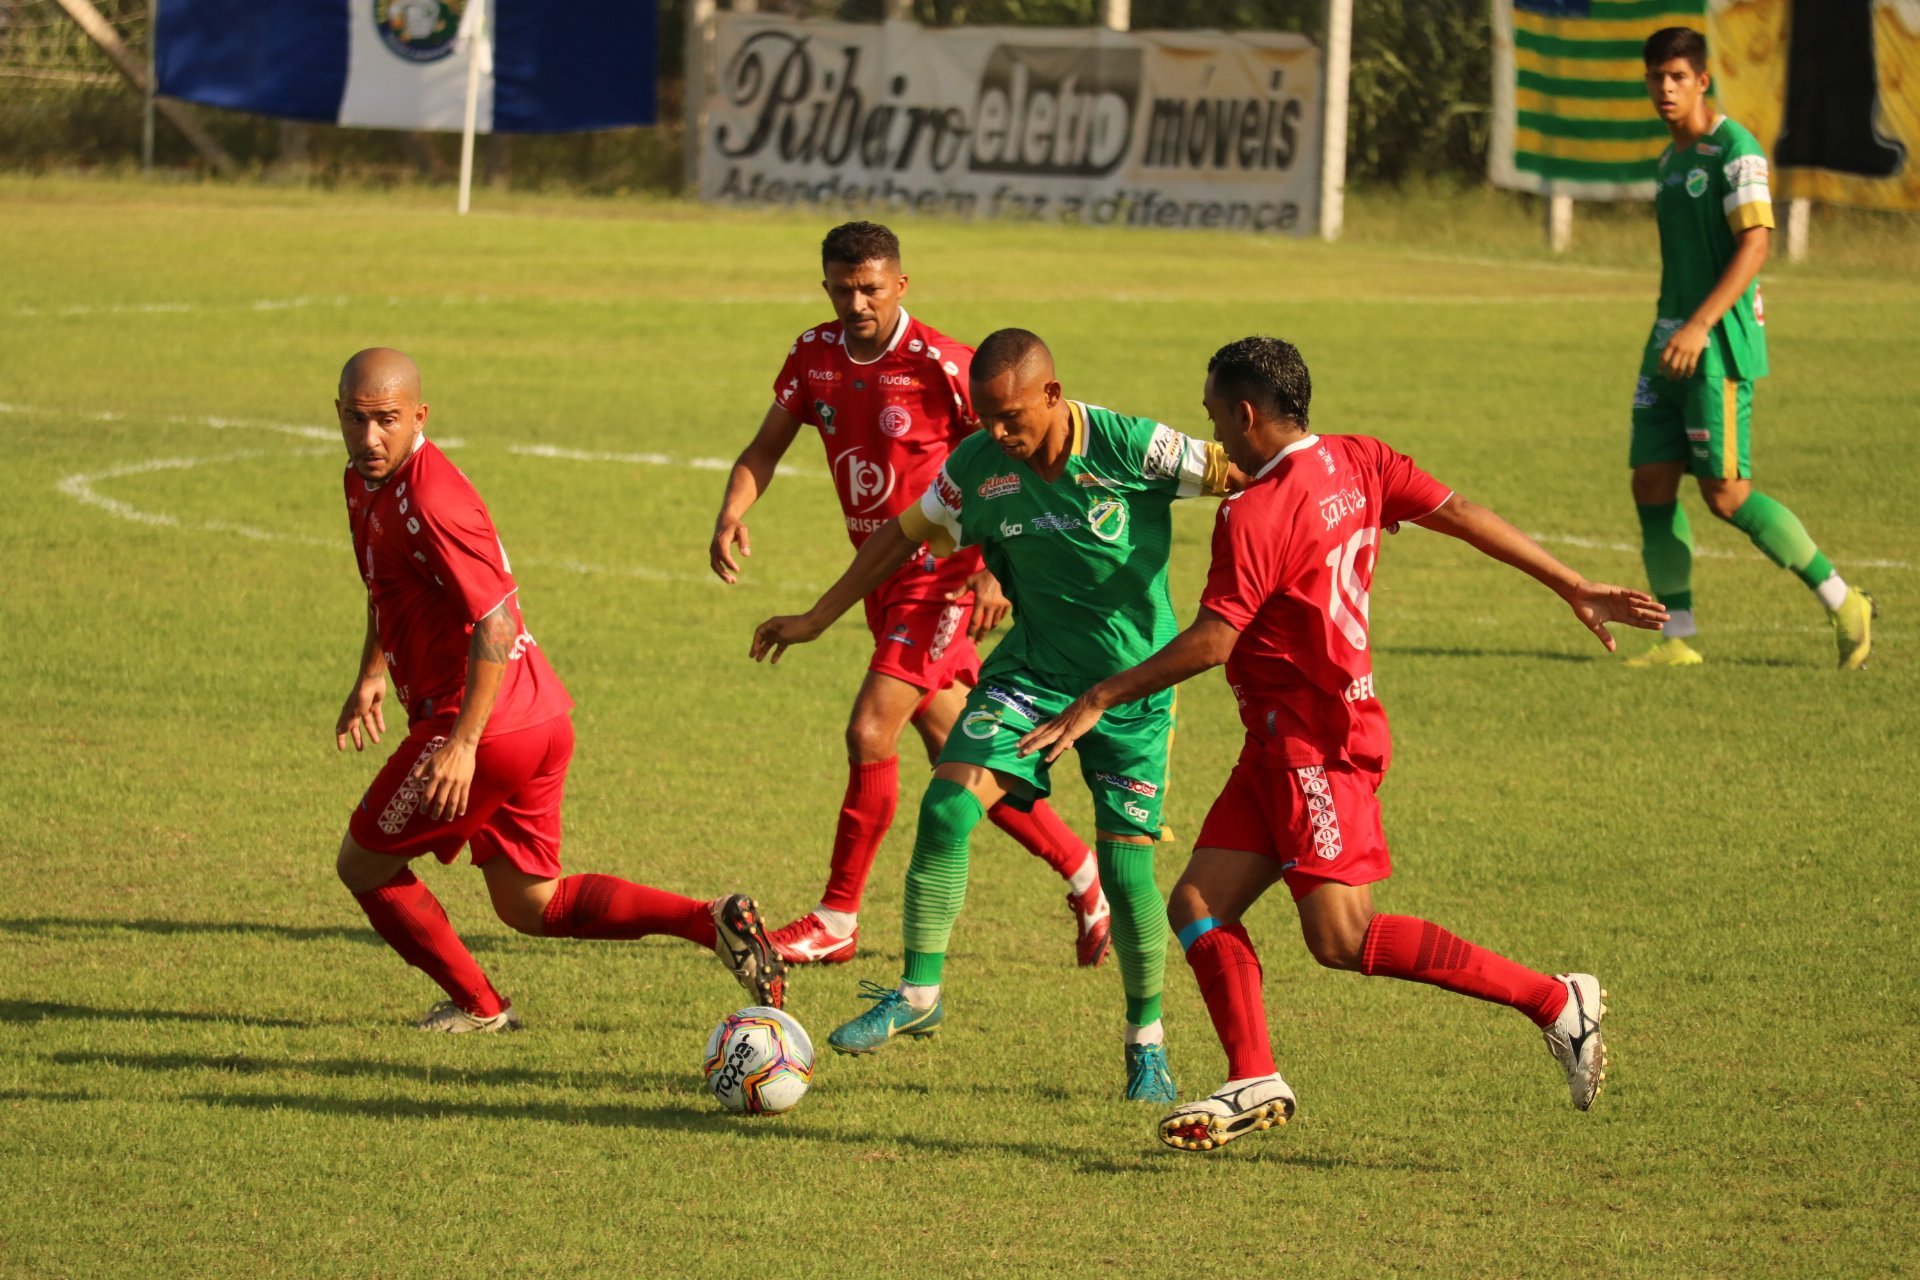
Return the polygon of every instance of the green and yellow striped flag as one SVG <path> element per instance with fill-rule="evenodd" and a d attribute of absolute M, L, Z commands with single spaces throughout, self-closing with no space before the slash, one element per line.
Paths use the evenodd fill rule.
<path fill-rule="evenodd" d="M 1670 137 L 1666 126 L 1652 109 L 1646 92 L 1641 51 L 1646 37 L 1665 26 L 1688 26 L 1704 31 L 1706 0 L 1492 0 L 1496 32 L 1495 101 L 1489 175 L 1497 185 L 1591 199 L 1644 198 L 1651 194 L 1655 162 Z"/>

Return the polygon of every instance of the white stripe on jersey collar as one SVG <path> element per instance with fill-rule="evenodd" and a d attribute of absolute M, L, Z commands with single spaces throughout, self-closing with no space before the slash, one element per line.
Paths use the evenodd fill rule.
<path fill-rule="evenodd" d="M 1265 478 L 1285 457 L 1310 447 L 1318 443 L 1320 439 L 1316 433 L 1285 447 L 1255 473 L 1254 479 Z"/>
<path fill-rule="evenodd" d="M 840 347 L 850 363 L 863 366 L 875 363 L 893 353 L 902 340 L 910 323 L 910 317 L 903 307 L 900 312 L 896 328 L 888 343 L 879 355 L 868 361 L 861 361 L 853 357 L 845 342 L 844 325 Z"/>

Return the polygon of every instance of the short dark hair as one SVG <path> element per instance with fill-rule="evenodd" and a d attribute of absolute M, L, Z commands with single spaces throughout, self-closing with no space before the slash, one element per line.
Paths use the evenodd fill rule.
<path fill-rule="evenodd" d="M 1655 67 L 1676 59 L 1685 59 L 1697 74 L 1706 71 L 1707 47 L 1704 35 L 1688 27 L 1669 27 L 1658 30 L 1648 37 L 1643 47 L 1643 63 L 1649 67 Z"/>
<path fill-rule="evenodd" d="M 898 264 L 901 260 L 900 244 L 896 235 L 884 225 L 865 221 L 856 221 L 837 226 L 827 233 L 821 244 L 823 269 L 830 264 L 857 266 L 870 261 L 888 261 Z"/>
<path fill-rule="evenodd" d="M 1310 374 L 1298 348 L 1282 340 L 1265 336 L 1250 336 L 1222 346 L 1209 360 L 1207 368 L 1217 393 L 1235 402 L 1246 401 L 1267 414 L 1289 420 L 1303 428 L 1308 427 L 1311 386 Z"/>
<path fill-rule="evenodd" d="M 990 334 L 977 346 L 971 365 L 970 380 L 984 384 L 991 381 L 1009 370 L 1022 368 L 1038 355 L 1051 363 L 1051 353 L 1045 342 L 1031 331 L 1020 328 L 1003 328 Z"/>

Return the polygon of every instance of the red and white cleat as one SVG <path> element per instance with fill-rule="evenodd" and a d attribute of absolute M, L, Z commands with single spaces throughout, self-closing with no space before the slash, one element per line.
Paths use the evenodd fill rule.
<path fill-rule="evenodd" d="M 805 964 L 812 963 L 835 964 L 851 960 L 856 952 L 858 930 L 856 926 L 851 934 L 840 938 L 830 932 L 817 914 L 811 912 L 769 934 L 769 940 L 777 953 L 787 964 Z"/>
<path fill-rule="evenodd" d="M 1067 903 L 1074 913 L 1078 930 L 1076 944 L 1077 962 L 1080 967 L 1098 967 L 1110 951 L 1111 909 L 1097 879 L 1083 894 L 1067 894 Z"/>

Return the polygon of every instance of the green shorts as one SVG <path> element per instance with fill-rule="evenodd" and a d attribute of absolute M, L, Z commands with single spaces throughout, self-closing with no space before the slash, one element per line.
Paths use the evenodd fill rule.
<path fill-rule="evenodd" d="M 1159 837 L 1174 716 L 1172 691 L 1111 709 L 1075 746 L 1082 775 L 1093 796 L 1097 829 L 1112 833 Z M 1010 783 L 1008 800 L 1023 808 L 1051 793 L 1050 770 L 1041 751 L 1024 757 L 1015 754 L 1019 737 L 1029 729 L 1063 711 L 1081 691 L 1065 692 L 1046 678 L 1024 669 L 984 676 L 971 693 L 938 762 L 976 764 L 993 770 Z"/>
<path fill-rule="evenodd" d="M 1690 473 L 1701 478 L 1745 479 L 1751 476 L 1749 445 L 1753 382 L 1698 373 L 1686 380 L 1670 380 L 1658 370 L 1657 352 L 1652 352 L 1639 377 L 1633 403 L 1629 465 L 1633 467 L 1664 462 L 1685 462 Z"/>

